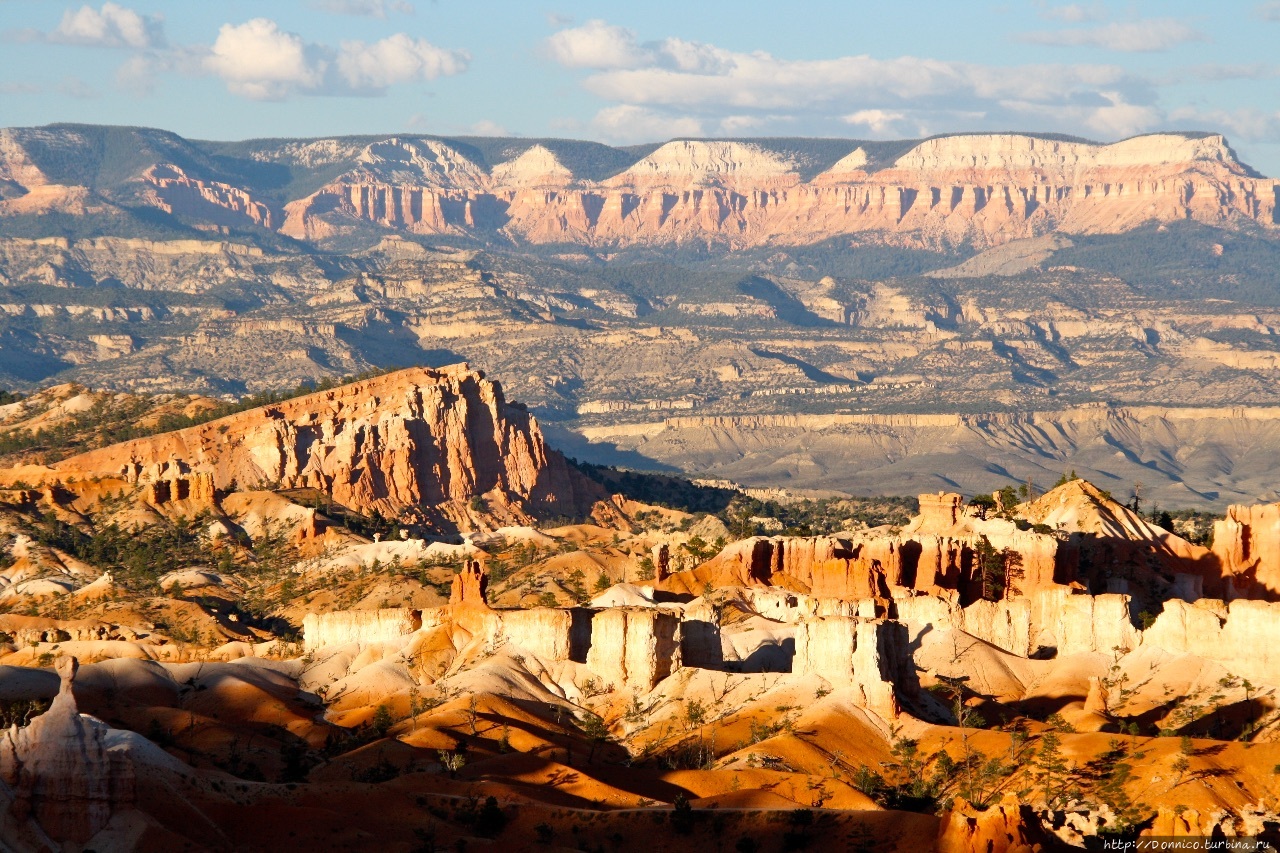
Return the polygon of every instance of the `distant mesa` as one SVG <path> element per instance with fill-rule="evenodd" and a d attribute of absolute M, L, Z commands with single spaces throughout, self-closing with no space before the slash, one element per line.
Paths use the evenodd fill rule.
<path fill-rule="evenodd" d="M 840 235 L 860 234 L 901 245 L 986 247 L 1045 234 L 1112 234 L 1155 222 L 1193 221 L 1222 227 L 1276 226 L 1277 181 L 1260 177 L 1239 161 L 1221 134 L 1156 133 L 1109 144 L 1019 133 L 952 135 L 899 143 L 820 140 L 678 140 L 626 150 L 563 140 L 460 140 L 406 136 L 200 144 L 155 131 L 81 126 L 0 130 L 0 217 L 59 211 L 76 216 L 125 213 L 120 203 L 132 199 L 207 228 L 253 227 L 321 245 L 370 227 L 420 235 L 453 235 L 530 244 L 577 243 L 593 246 L 666 245 L 709 241 L 729 247 L 812 244 Z M 134 172 L 92 175 L 101 147 L 110 140 L 152 163 Z M 287 187 L 254 182 L 267 163 L 293 176 Z M 55 148 L 86 163 L 73 171 L 48 153 Z"/>

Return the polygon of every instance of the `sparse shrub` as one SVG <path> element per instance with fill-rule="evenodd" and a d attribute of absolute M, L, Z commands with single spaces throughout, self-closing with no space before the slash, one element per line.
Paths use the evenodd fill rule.
<path fill-rule="evenodd" d="M 379 737 L 384 737 L 394 723 L 390 709 L 385 703 L 377 705 L 370 724 Z"/>
<path fill-rule="evenodd" d="M 677 834 L 688 835 L 692 833 L 697 817 L 687 798 L 681 793 L 676 796 L 671 814 L 671 822 L 672 828 Z"/>

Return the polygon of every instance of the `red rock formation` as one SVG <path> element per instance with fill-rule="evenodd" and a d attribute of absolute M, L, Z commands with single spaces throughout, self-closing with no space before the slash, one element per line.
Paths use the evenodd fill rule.
<path fill-rule="evenodd" d="M 1215 522 L 1212 550 L 1221 563 L 1223 575 L 1232 583 L 1227 595 L 1242 595 L 1248 597 L 1273 597 L 1280 593 L 1280 503 L 1255 506 L 1229 506 L 1225 519 Z"/>
<path fill-rule="evenodd" d="M 279 227 L 280 216 L 270 203 L 255 198 L 245 190 L 221 182 L 192 179 L 177 165 L 165 164 L 153 167 L 146 172 L 143 178 L 153 186 L 149 202 L 165 211 L 203 220 L 219 225 L 240 226 L 251 224 L 270 229 Z"/>
<path fill-rule="evenodd" d="M 963 497 L 955 493 L 940 492 L 936 494 L 924 494 L 918 496 L 920 511 L 918 520 L 913 526 L 917 531 L 934 533 L 953 528 L 963 516 Z"/>
<path fill-rule="evenodd" d="M 983 581 L 980 550 L 988 545 L 1010 562 L 1003 595 L 1008 599 L 1071 586 L 1097 593 L 1134 591 L 1149 587 L 1160 595 L 1190 599 L 1227 592 L 1220 564 L 1229 567 L 1226 578 L 1241 589 L 1266 598 L 1280 591 L 1280 504 L 1248 510 L 1237 508 L 1219 525 L 1216 555 L 1144 520 L 1084 481 L 1074 481 L 1016 509 L 1017 519 L 976 517 L 966 513 L 961 495 L 943 493 L 920 496 L 920 514 L 896 535 L 877 530 L 836 537 L 757 537 L 735 542 L 698 568 L 658 579 L 657 588 L 698 595 L 708 586 L 775 586 L 824 598 L 859 599 L 898 597 L 895 587 L 938 595 L 956 592 L 964 605 L 991 593 Z"/>
<path fill-rule="evenodd" d="M 477 561 L 468 561 L 462 571 L 454 577 L 451 583 L 450 605 L 473 607 L 488 609 L 487 596 L 487 575 Z"/>
<path fill-rule="evenodd" d="M 497 383 L 462 365 L 438 369 L 410 369 L 277 403 L 183 430 L 131 441 L 64 460 L 55 467 L 64 474 L 130 477 L 145 484 L 153 475 L 148 471 L 180 471 L 203 488 L 208 476 L 217 489 L 266 487 L 315 488 L 328 493 L 335 502 L 362 512 L 377 511 L 392 517 L 406 511 L 421 512 L 430 522 L 467 528 L 477 524 L 469 505 L 474 496 L 485 495 L 488 511 L 518 524 L 538 515 L 579 515 L 603 492 L 570 468 L 559 453 L 548 448 L 534 418 L 521 407 L 507 404 Z"/>
<path fill-rule="evenodd" d="M 961 799 L 957 799 L 950 810 L 942 815 L 935 849 L 940 853 L 1037 853 L 1062 847 L 1050 838 L 1029 806 L 1021 805 L 1015 796 L 1010 793 L 999 803 L 981 812 Z"/>
<path fill-rule="evenodd" d="M 1008 548 L 1019 556 L 1023 575 L 1005 594 L 1026 594 L 1064 582 L 1057 577 L 1065 572 L 1060 565 L 1069 555 L 1060 552 L 1059 543 L 1051 536 L 1017 530 L 1012 522 L 995 520 L 948 527 L 949 536 L 920 532 L 915 522 L 900 535 L 860 534 L 847 537 L 756 537 L 733 543 L 713 559 L 691 571 L 674 574 L 658 583 L 659 589 L 700 594 L 704 586 L 776 586 L 815 596 L 848 599 L 889 598 L 894 587 L 905 587 L 929 593 L 957 589 L 967 601 L 980 596 L 976 550 L 983 535 L 998 549 Z M 925 526 L 936 529 L 937 518 L 930 518 Z"/>
<path fill-rule="evenodd" d="M 883 169 L 852 155 L 806 184 L 787 160 L 754 144 L 677 140 L 666 144 L 619 175 L 597 184 L 576 180 L 548 153 L 499 166 L 488 176 L 458 153 L 437 142 L 429 155 L 416 143 L 394 139 L 372 145 L 362 160 L 379 161 L 391 147 L 412 153 L 414 170 L 363 164 L 310 196 L 290 203 L 283 232 L 299 238 L 324 237 L 341 228 L 342 220 L 371 222 L 417 233 L 462 233 L 497 229 L 532 243 L 655 244 L 718 240 L 737 246 L 811 243 L 846 233 L 894 234 L 897 242 L 995 244 L 1049 232 L 1116 233 L 1149 222 L 1191 220 L 1215 224 L 1249 222 L 1274 227 L 1277 182 L 1254 177 L 1236 161 L 1222 136 L 1194 138 L 1159 133 L 1108 145 L 1055 141 L 1014 134 L 951 136 L 925 141 Z"/>

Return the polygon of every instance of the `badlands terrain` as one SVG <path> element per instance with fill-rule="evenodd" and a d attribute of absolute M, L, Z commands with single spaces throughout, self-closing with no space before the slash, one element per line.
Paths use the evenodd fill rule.
<path fill-rule="evenodd" d="M 1047 486 L 1069 469 L 1126 499 L 1137 481 L 1161 505 L 1213 507 L 1278 498 L 1267 463 L 1280 448 L 1276 181 L 1255 174 L 1217 133 L 1165 133 L 1102 144 L 1074 138 L 1017 134 L 961 135 L 895 142 L 797 139 L 681 140 L 624 148 L 561 140 L 384 136 L 208 143 L 152 129 L 56 125 L 0 130 L 0 387 L 26 392 L 70 381 L 115 391 L 194 393 L 224 400 L 394 366 L 479 363 L 539 416 L 554 442 L 573 458 L 749 484 L 860 495 L 990 491 L 1011 480 Z"/>
<path fill-rule="evenodd" d="M 926 492 L 915 502 L 767 502 L 727 489 L 573 463 L 549 446 L 538 420 L 477 369 L 459 365 L 399 370 L 222 414 L 218 401 L 196 396 L 129 397 L 66 384 L 0 406 L 0 713 L 0 837 L 6 850 L 464 849 L 565 850 L 1060 850 L 1146 836 L 1276 836 L 1280 829 L 1280 661 L 1280 505 L 1233 506 L 1208 529 L 1191 532 L 1068 473 L 1047 491 L 1013 483 L 989 496 Z"/>
<path fill-rule="evenodd" d="M 1048 851 L 1166 835 L 1280 836 L 1280 535 L 1279 181 L 1256 174 L 1217 133 L 1162 133 L 1108 143 L 1014 132 L 886 142 L 800 139 L 678 140 L 624 148 L 561 140 L 387 136 L 210 142 L 145 128 L 58 125 L 0 130 L 0 717 L 0 850 L 363 849 Z"/>

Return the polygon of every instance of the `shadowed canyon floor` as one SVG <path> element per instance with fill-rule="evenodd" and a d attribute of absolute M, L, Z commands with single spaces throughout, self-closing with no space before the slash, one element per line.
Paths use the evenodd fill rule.
<path fill-rule="evenodd" d="M 11 850 L 346 849 L 620 849 L 1054 850 L 1153 835 L 1273 835 L 1280 824 L 1280 659 L 1280 504 L 1232 507 L 1197 545 L 1078 478 L 1019 500 L 1013 489 L 973 502 L 949 492 L 922 494 L 915 510 L 867 504 L 819 535 L 760 534 L 775 518 L 748 515 L 740 498 L 717 516 L 642 503 L 611 491 L 546 446 L 539 423 L 479 372 L 462 367 L 403 370 L 91 450 L 103 437 L 86 436 L 69 456 L 42 459 L 31 446 L 0 477 L 0 710 L 11 727 L 0 740 L 0 835 Z M 51 428 L 95 401 L 67 391 L 44 414 Z M 208 400 L 154 400 L 150 417 L 199 413 Z"/>

